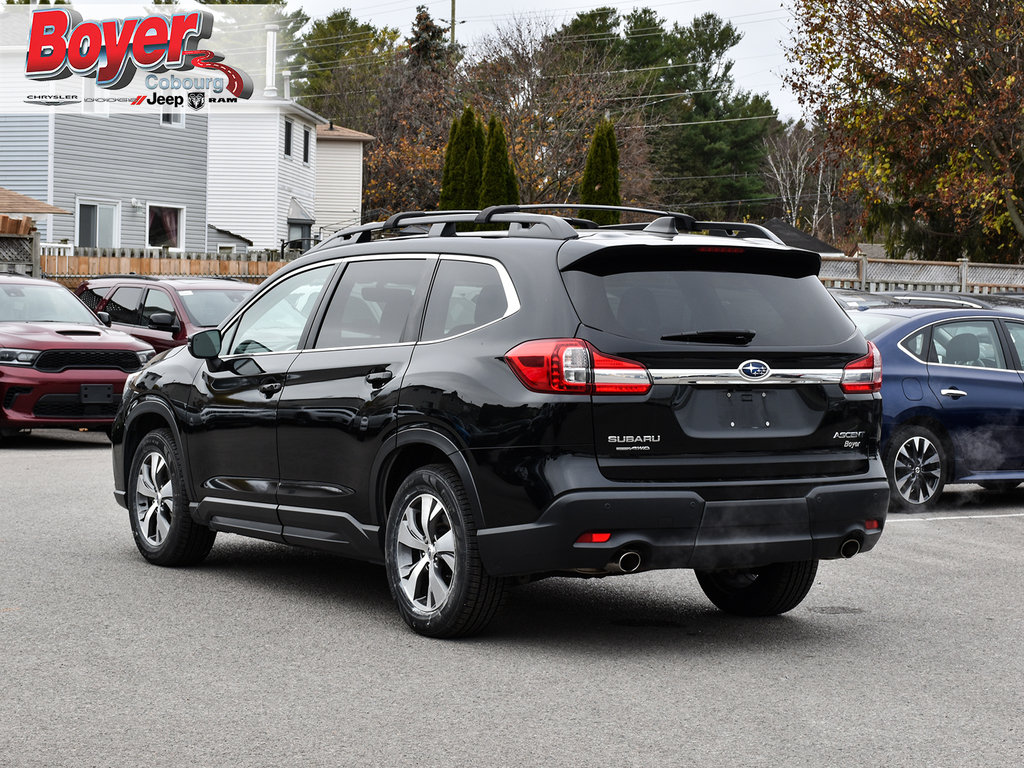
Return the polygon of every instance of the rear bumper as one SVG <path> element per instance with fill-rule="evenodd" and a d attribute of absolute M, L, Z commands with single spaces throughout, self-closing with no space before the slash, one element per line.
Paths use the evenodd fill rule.
<path fill-rule="evenodd" d="M 782 498 L 708 501 L 695 490 L 624 487 L 569 492 L 557 498 L 535 523 L 479 530 L 479 553 L 489 573 L 498 576 L 577 570 L 589 572 L 615 572 L 608 567 L 624 552 L 635 551 L 641 556 L 641 569 L 690 568 L 701 570 L 752 567 L 781 562 L 839 558 L 842 544 L 854 538 L 862 551 L 873 549 L 884 527 L 889 494 L 888 486 L 879 466 L 876 478 L 821 484 L 804 495 Z M 579 544 L 576 539 L 585 532 L 611 532 L 611 539 L 601 544 Z M 867 528 L 866 521 L 875 521 L 877 528 Z"/>

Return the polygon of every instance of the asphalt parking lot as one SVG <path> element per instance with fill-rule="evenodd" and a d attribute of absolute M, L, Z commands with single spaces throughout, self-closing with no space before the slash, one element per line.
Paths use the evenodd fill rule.
<path fill-rule="evenodd" d="M 184 570 L 150 567 L 136 553 L 125 512 L 112 499 L 108 446 L 103 435 L 41 432 L 3 442 L 0 507 L 0 766 L 825 766 L 1017 766 L 1024 763 L 1024 607 L 1024 488 L 1002 496 L 959 485 L 931 515 L 892 515 L 877 549 L 848 561 L 823 563 L 808 599 L 789 615 L 765 620 L 741 620 L 720 614 L 705 600 L 690 572 L 658 572 L 600 580 L 551 579 L 515 589 L 488 633 L 468 641 L 425 640 L 408 630 L 391 603 L 382 568 L 223 534 L 202 567 Z"/>

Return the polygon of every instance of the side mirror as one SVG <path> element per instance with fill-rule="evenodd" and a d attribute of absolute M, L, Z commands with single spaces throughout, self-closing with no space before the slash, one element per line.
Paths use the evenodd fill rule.
<path fill-rule="evenodd" d="M 95 313 L 99 319 L 105 326 L 110 327 L 112 322 L 109 313 L 102 311 Z"/>
<path fill-rule="evenodd" d="M 199 332 L 190 337 L 188 341 L 188 347 L 191 354 L 196 358 L 210 360 L 218 358 L 222 342 L 220 330 L 215 328 Z"/>
<path fill-rule="evenodd" d="M 158 312 L 150 316 L 148 324 L 150 328 L 162 330 L 174 330 L 177 326 L 177 320 L 174 314 L 167 312 Z"/>

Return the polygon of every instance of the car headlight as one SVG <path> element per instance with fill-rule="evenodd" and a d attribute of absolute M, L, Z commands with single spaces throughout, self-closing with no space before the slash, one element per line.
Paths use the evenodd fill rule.
<path fill-rule="evenodd" d="M 40 353 L 38 350 L 27 350 L 11 348 L 0 348 L 0 364 L 7 365 L 32 366 Z"/>
<path fill-rule="evenodd" d="M 153 358 L 156 354 L 155 350 L 151 349 L 144 351 L 139 351 L 136 353 L 139 360 L 140 364 L 144 364 Z"/>

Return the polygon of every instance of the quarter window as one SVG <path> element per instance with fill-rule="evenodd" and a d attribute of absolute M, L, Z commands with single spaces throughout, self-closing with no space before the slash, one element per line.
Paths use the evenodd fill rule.
<path fill-rule="evenodd" d="M 334 265 L 325 265 L 284 278 L 254 302 L 242 315 L 237 323 L 225 334 L 221 351 L 222 355 L 253 354 L 292 350 L 297 348 L 306 325 Z"/>
<path fill-rule="evenodd" d="M 469 331 L 504 316 L 508 308 L 507 298 L 498 271 L 489 264 L 448 259 L 440 264 L 431 292 L 426 311 L 423 340 L 439 339 Z"/>
<path fill-rule="evenodd" d="M 315 345 L 320 348 L 389 344 L 407 340 L 412 335 L 405 332 L 412 306 L 425 276 L 427 262 L 423 259 L 396 259 L 392 260 L 353 262 L 348 265 L 332 297 Z"/>

